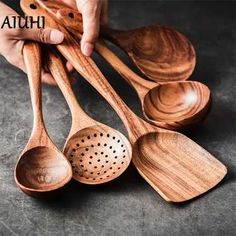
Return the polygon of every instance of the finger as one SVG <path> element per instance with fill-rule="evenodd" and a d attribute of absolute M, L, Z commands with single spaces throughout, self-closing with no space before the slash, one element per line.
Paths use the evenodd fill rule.
<path fill-rule="evenodd" d="M 104 3 L 103 4 L 101 12 L 101 16 L 100 21 L 102 25 L 106 25 L 108 22 L 108 1 L 106 0 L 102 2 Z"/>
<path fill-rule="evenodd" d="M 74 71 L 74 68 L 70 62 L 66 62 L 66 68 L 69 73 Z"/>
<path fill-rule="evenodd" d="M 48 28 L 42 29 L 26 29 L 22 30 L 21 36 L 20 34 L 21 39 L 25 39 L 32 40 L 44 43 L 51 44 L 59 44 L 63 42 L 64 38 L 64 34 L 56 29 Z"/>
<path fill-rule="evenodd" d="M 81 41 L 81 48 L 82 52 L 85 56 L 89 56 L 92 54 L 94 46 L 94 44 L 98 36 L 100 25 L 100 21 L 101 7 L 99 4 L 98 6 L 94 4 L 86 4 L 82 9 L 78 9 L 81 11 L 83 19 L 83 28 L 84 32 Z"/>
<path fill-rule="evenodd" d="M 53 77 L 50 73 L 48 73 L 43 70 L 42 73 L 41 78 L 42 76 L 42 82 L 46 84 L 56 86 L 57 84 Z"/>
<path fill-rule="evenodd" d="M 67 61 L 66 64 L 66 69 L 68 73 L 70 73 L 74 71 L 74 68 L 71 63 Z M 77 79 L 73 77 L 69 76 L 70 81 L 71 85 L 75 85 L 77 83 Z"/>

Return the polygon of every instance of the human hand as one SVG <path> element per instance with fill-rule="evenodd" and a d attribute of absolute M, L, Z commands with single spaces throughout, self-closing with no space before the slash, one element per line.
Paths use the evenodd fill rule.
<path fill-rule="evenodd" d="M 108 1 L 106 0 L 60 0 L 67 5 L 68 5 L 73 8 L 77 8 L 80 13 L 82 14 L 83 22 L 83 30 L 84 32 L 81 41 L 81 48 L 82 52 L 85 56 L 89 56 L 93 53 L 94 44 L 98 36 L 100 28 L 100 24 L 105 25 L 108 21 Z"/>
<path fill-rule="evenodd" d="M 41 29 L 35 29 L 37 28 L 29 29 L 22 29 L 18 28 L 14 29 L 6 27 L 0 30 L 0 54 L 4 56 L 6 60 L 15 66 L 26 72 L 23 56 L 23 49 L 25 40 L 31 40 L 49 44 L 58 44 L 62 42 L 64 38 L 64 34 L 57 30 L 49 28 Z M 6 16 L 13 16 L 19 15 L 12 9 L 0 1 L 0 21 L 1 25 Z M 42 69 L 42 82 L 53 85 L 57 85 L 51 74 L 44 69 Z M 67 67 L 68 71 L 72 71 L 72 66 L 67 62 Z"/>

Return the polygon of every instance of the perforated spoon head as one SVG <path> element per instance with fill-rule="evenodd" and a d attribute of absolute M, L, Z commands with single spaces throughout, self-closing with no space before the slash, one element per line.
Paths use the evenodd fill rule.
<path fill-rule="evenodd" d="M 51 73 L 55 79 L 67 102 L 71 111 L 72 121 L 71 129 L 64 147 L 64 153 L 69 160 L 72 166 L 74 179 L 83 183 L 90 184 L 101 184 L 113 180 L 123 173 L 130 163 L 132 154 L 131 145 L 127 139 L 118 131 L 112 128 L 102 124 L 94 120 L 83 111 L 79 104 L 73 91 L 66 71 L 60 56 L 56 50 L 48 50 L 48 60 L 47 65 Z"/>
<path fill-rule="evenodd" d="M 61 152 L 57 151 L 56 149 L 44 146 L 39 146 L 28 150 L 21 155 L 16 166 L 15 171 L 15 179 L 17 184 L 21 189 L 23 191 L 30 195 L 36 196 L 45 195 L 45 193 L 51 194 L 53 191 L 57 190 L 65 185 L 70 181 L 72 176 L 72 172 L 70 164 Z"/>
<path fill-rule="evenodd" d="M 205 85 L 199 82 L 191 81 L 183 81 L 181 82 L 174 82 L 162 84 L 159 85 L 149 91 L 144 98 L 143 103 L 143 110 L 146 117 L 149 121 L 158 126 L 161 127 L 174 130 L 186 128 L 192 126 L 202 120 L 207 114 L 209 110 L 211 98 L 209 88 Z"/>
<path fill-rule="evenodd" d="M 73 178 L 80 182 L 93 185 L 94 184 L 101 184 L 112 180 L 116 178 L 122 174 L 130 164 L 132 155 L 132 151 L 131 146 L 129 142 L 126 137 L 116 130 L 101 124 L 83 129 L 74 134 L 68 141 L 65 146 L 64 152 L 70 162 L 72 166 L 73 174 Z"/>

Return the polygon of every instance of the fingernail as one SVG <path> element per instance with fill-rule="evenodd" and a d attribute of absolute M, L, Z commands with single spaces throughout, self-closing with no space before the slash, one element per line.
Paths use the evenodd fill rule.
<path fill-rule="evenodd" d="M 57 30 L 52 30 L 50 35 L 50 39 L 52 43 L 58 44 L 62 42 L 64 39 L 64 34 L 61 32 Z"/>
<path fill-rule="evenodd" d="M 91 56 L 91 55 L 93 51 L 94 45 L 90 43 L 86 42 L 85 42 L 82 48 L 82 53 L 86 56 Z"/>

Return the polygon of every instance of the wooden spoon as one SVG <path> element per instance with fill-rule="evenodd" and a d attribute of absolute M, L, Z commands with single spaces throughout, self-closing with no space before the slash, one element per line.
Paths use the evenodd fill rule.
<path fill-rule="evenodd" d="M 211 98 L 209 88 L 205 85 L 199 82 L 193 81 L 180 81 L 160 84 L 158 85 L 153 82 L 145 80 L 136 74 L 117 57 L 106 45 L 102 40 L 99 40 L 95 46 L 98 53 L 125 79 L 136 91 L 141 102 L 143 113 L 147 120 L 157 126 L 173 130 L 176 130 L 186 128 L 195 124 L 202 120 L 206 115 L 209 110 Z"/>
<path fill-rule="evenodd" d="M 188 79 L 194 70 L 196 63 L 196 58 L 195 51 L 191 43 L 184 35 L 169 27 L 160 26 L 154 25 L 156 26 L 149 26 L 127 31 L 116 30 L 109 28 L 101 28 L 101 35 L 114 43 L 126 52 L 127 54 L 143 73 L 152 80 L 159 82 L 179 81 Z M 59 20 L 64 20 L 65 17 L 70 17 L 70 24 L 65 25 L 78 29 L 81 33 L 83 32 L 82 19 L 81 14 L 62 3 L 48 0 L 47 1 L 43 1 L 46 8 L 56 13 Z"/>
<path fill-rule="evenodd" d="M 34 121 L 32 133 L 28 142 L 17 163 L 14 174 L 16 183 L 21 190 L 30 195 L 37 197 L 51 193 L 67 184 L 72 179 L 72 170 L 70 164 L 63 154 L 58 150 L 49 137 L 45 128 L 42 115 L 41 88 L 41 64 L 40 49 L 38 44 L 31 42 L 26 42 L 23 51 L 26 68 L 29 82 L 34 117 Z"/>
<path fill-rule="evenodd" d="M 95 45 L 96 51 L 122 75 L 126 80 L 136 91 L 140 99 L 144 115 L 148 121 L 157 126 L 173 130 L 177 130 L 189 127 L 201 121 L 206 115 L 209 110 L 210 104 L 210 91 L 207 86 L 199 82 L 191 81 L 181 81 L 161 84 L 157 85 L 156 83 L 143 79 L 135 73 L 118 58 L 107 46 L 103 40 L 99 39 Z M 70 13 L 71 13 L 69 8 L 68 10 L 59 11 L 59 19 L 62 24 L 68 27 L 69 31 L 79 38 L 82 36 L 78 32 L 78 25 L 73 22 L 80 22 L 80 14 L 73 14 L 74 19 L 72 21 Z"/>
<path fill-rule="evenodd" d="M 121 133 L 114 129 L 98 122 L 90 118 L 81 108 L 77 101 L 70 84 L 67 74 L 60 57 L 56 51 L 49 50 L 48 59 L 48 67 L 59 86 L 70 108 L 72 116 L 72 124 L 71 129 L 64 147 L 64 153 L 67 157 L 72 165 L 73 171 L 73 178 L 80 182 L 88 184 L 101 184 L 113 180 L 122 174 L 130 164 L 131 160 L 132 152 L 130 143 Z"/>
<path fill-rule="evenodd" d="M 142 72 L 153 81 L 160 82 L 180 81 L 188 79 L 194 70 L 196 63 L 196 58 L 195 51 L 191 43 L 184 35 L 169 27 L 155 25 L 153 26 L 148 26 L 128 31 L 115 30 L 110 28 L 101 28 L 101 35 L 114 43 L 127 53 L 127 54 Z M 83 32 L 82 21 L 81 15 L 76 11 L 67 8 L 60 8 L 57 12 L 58 19 L 65 21 L 65 18 L 69 17 L 69 22 L 71 22 L 65 26 L 71 25 L 69 26 Z"/>
<path fill-rule="evenodd" d="M 56 46 L 60 51 L 92 86 L 106 99 L 115 110 L 124 123 L 128 131 L 130 141 L 133 147 L 133 162 L 139 172 L 143 177 L 165 200 L 173 202 L 182 202 L 193 198 L 209 190 L 221 181 L 227 172 L 226 167 L 208 152 L 187 137 L 179 133 L 162 129 L 152 126 L 135 115 L 125 104 L 112 88 L 91 58 L 83 56 L 80 50 L 80 47 L 76 40 L 71 37 L 64 28 L 56 23 L 52 18 L 50 12 L 45 10 L 41 1 L 29 0 L 21 0 L 22 7 L 25 13 L 29 15 L 42 16 L 46 16 L 46 26 L 59 29 L 65 34 L 65 39 L 63 43 Z M 34 4 L 32 9 L 29 5 Z"/>

